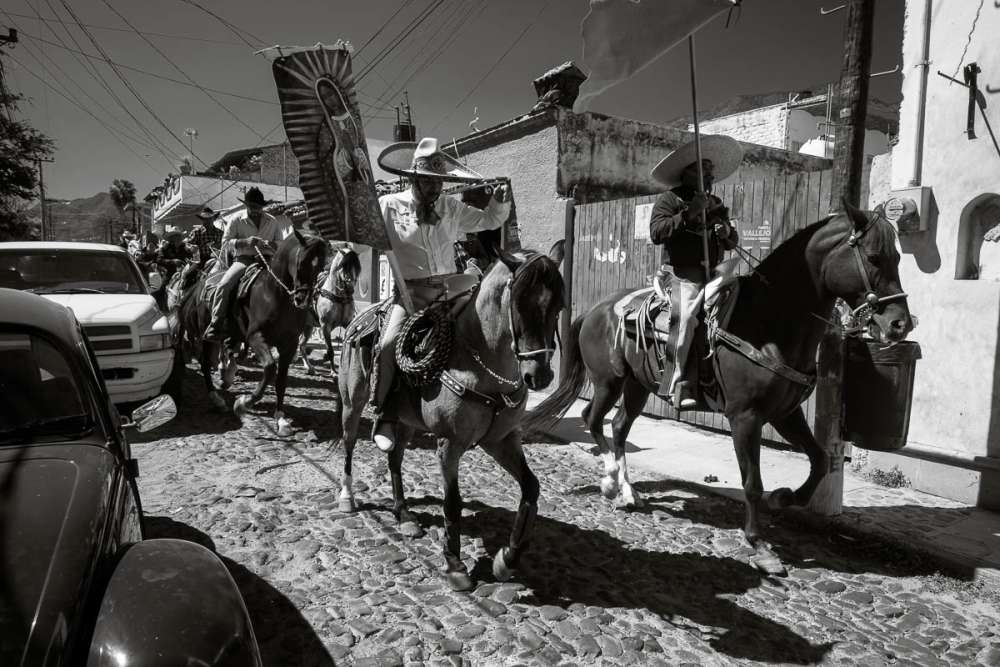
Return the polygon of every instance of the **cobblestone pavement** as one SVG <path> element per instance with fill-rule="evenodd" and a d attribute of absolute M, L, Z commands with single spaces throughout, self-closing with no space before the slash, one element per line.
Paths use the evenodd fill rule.
<path fill-rule="evenodd" d="M 932 564 L 867 539 L 817 532 L 790 517 L 775 517 L 767 535 L 791 572 L 787 578 L 768 580 L 751 567 L 741 534 L 743 506 L 669 479 L 638 482 L 649 503 L 643 512 L 615 512 L 597 491 L 599 460 L 574 446 L 538 443 L 526 446 L 528 460 L 541 482 L 542 493 L 533 541 L 513 582 L 498 584 L 491 579 L 490 556 L 506 541 L 518 499 L 516 487 L 492 460 L 477 450 L 463 458 L 460 479 L 464 496 L 463 553 L 480 584 L 470 595 L 450 592 L 443 579 L 441 492 L 436 457 L 431 440 L 418 441 L 406 455 L 404 474 L 408 498 L 426 533 L 416 538 L 400 534 L 388 509 L 391 490 L 384 458 L 369 441 L 358 442 L 354 469 L 360 512 L 349 516 L 336 511 L 343 451 L 330 445 L 329 379 L 304 375 L 296 368 L 290 381 L 287 413 L 297 429 L 293 437 L 281 440 L 268 429 L 271 393 L 243 426 L 230 414 L 212 413 L 193 371 L 184 383 L 188 398 L 174 422 L 133 440 L 149 537 L 184 537 L 215 549 L 230 569 L 247 602 L 266 665 L 426 665 L 499 664 L 717 665 L 758 663 L 895 665 L 1000 664 L 1000 598 L 997 593 L 935 572 Z M 260 370 L 244 366 L 236 389 L 245 393 Z"/>

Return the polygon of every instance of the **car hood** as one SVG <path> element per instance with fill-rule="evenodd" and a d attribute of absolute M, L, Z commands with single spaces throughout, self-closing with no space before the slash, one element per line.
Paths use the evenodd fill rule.
<path fill-rule="evenodd" d="M 137 322 L 158 312 L 157 305 L 153 297 L 147 294 L 47 294 L 41 293 L 44 297 L 71 309 L 82 325 L 102 323 L 130 323 Z"/>
<path fill-rule="evenodd" d="M 0 460 L 0 589 L 0 664 L 65 664 L 58 661 L 48 662 L 44 657 L 62 655 L 84 619 L 83 610 L 100 556 L 99 546 L 105 523 L 107 500 L 110 490 L 108 471 L 113 463 L 112 453 L 100 447 L 77 444 L 71 447 L 34 447 L 49 451 Z"/>

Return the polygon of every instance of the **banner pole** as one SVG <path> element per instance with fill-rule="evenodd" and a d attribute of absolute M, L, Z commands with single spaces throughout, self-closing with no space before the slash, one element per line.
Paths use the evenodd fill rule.
<path fill-rule="evenodd" d="M 698 176 L 698 193 L 705 194 L 704 178 L 701 152 L 697 97 L 695 48 L 694 33 L 691 33 L 688 37 L 692 102 L 693 110 L 693 122 L 695 138 L 697 172 Z M 700 214 L 702 226 L 703 266 L 704 265 L 706 283 L 710 282 L 712 268 L 709 264 L 709 253 L 708 232 L 705 209 Z"/>

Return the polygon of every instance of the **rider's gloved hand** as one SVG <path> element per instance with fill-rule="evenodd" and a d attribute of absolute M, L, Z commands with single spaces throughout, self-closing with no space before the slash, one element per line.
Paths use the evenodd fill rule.
<path fill-rule="evenodd" d="M 509 201 L 510 189 L 506 184 L 502 184 L 495 187 L 493 192 L 493 196 L 496 201 L 501 203 Z"/>
<path fill-rule="evenodd" d="M 683 215 L 685 222 L 695 222 L 699 220 L 700 214 L 708 208 L 709 204 L 708 196 L 704 193 L 696 193 L 688 203 Z"/>

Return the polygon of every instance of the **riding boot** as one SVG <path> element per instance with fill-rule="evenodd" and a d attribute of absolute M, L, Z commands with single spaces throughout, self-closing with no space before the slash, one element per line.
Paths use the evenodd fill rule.
<path fill-rule="evenodd" d="M 231 299 L 231 294 L 238 284 L 239 280 L 234 280 L 228 285 L 219 285 L 213 296 L 211 312 L 211 320 L 204 334 L 204 339 L 212 341 L 222 343 L 227 335 L 227 313 Z"/>

